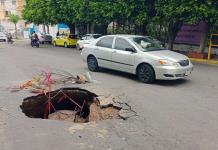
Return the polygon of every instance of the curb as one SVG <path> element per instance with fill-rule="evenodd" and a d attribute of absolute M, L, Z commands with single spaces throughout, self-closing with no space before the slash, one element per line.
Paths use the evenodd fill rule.
<path fill-rule="evenodd" d="M 191 61 L 194 62 L 207 64 L 214 65 L 218 65 L 218 60 L 212 60 L 202 59 L 190 58 Z"/>

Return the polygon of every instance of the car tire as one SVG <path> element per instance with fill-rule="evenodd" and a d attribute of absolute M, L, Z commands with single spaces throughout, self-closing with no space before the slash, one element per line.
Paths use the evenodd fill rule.
<path fill-rule="evenodd" d="M 66 42 L 64 44 L 65 49 L 66 48 L 68 48 L 68 46 Z"/>
<path fill-rule="evenodd" d="M 53 43 L 54 48 L 55 47 L 57 46 L 55 40 Z"/>
<path fill-rule="evenodd" d="M 146 64 L 140 64 L 142 65 L 138 66 L 137 71 L 137 75 L 139 80 L 144 83 L 150 83 L 154 82 L 155 78 L 155 73 L 153 69 L 150 65 Z"/>
<path fill-rule="evenodd" d="M 79 44 L 77 44 L 76 47 L 77 50 L 81 50 Z"/>
<path fill-rule="evenodd" d="M 97 72 L 99 69 L 98 63 L 96 58 L 93 56 L 89 56 L 87 59 L 87 61 L 88 69 L 93 72 Z"/>

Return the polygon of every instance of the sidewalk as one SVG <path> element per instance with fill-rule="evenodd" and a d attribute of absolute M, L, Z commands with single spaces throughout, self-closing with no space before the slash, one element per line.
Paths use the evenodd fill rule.
<path fill-rule="evenodd" d="M 192 62 L 201 63 L 213 65 L 218 65 L 218 60 L 217 59 L 215 60 L 199 59 L 195 58 L 190 58 L 190 59 Z"/>
<path fill-rule="evenodd" d="M 199 46 L 188 45 L 184 44 L 174 44 L 174 47 L 175 51 L 176 51 L 185 55 L 188 55 L 188 52 L 191 48 L 192 50 L 197 52 L 199 48 Z M 192 62 L 201 63 L 213 65 L 218 65 L 218 59 L 212 59 L 210 60 L 206 59 L 190 58 L 190 59 Z M 218 48 L 212 48 L 212 53 L 218 55 Z M 206 54 L 208 51 L 208 47 L 206 47 L 205 50 Z"/>

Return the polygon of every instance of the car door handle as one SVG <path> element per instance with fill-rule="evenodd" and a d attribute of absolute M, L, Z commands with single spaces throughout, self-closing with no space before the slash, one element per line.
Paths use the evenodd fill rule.
<path fill-rule="evenodd" d="M 114 53 L 118 53 L 115 51 L 111 52 Z"/>

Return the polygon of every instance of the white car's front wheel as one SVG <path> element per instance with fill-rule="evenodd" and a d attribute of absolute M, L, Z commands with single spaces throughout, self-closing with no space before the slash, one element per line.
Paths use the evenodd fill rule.
<path fill-rule="evenodd" d="M 155 78 L 155 73 L 153 69 L 150 65 L 146 64 L 140 64 L 142 65 L 138 66 L 137 71 L 137 73 L 138 79 L 142 82 L 146 83 L 150 83 L 154 82 Z"/>

